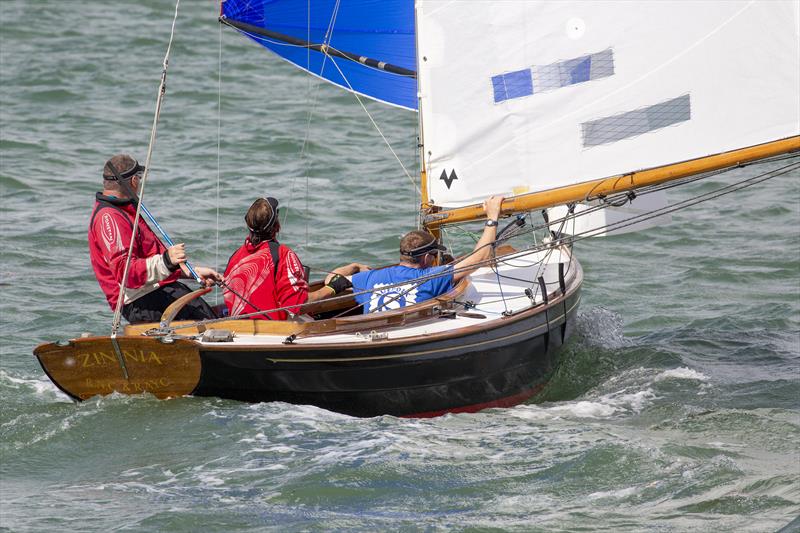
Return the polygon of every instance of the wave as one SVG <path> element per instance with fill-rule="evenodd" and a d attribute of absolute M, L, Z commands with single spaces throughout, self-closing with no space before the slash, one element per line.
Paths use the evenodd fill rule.
<path fill-rule="evenodd" d="M 6 370 L 0 369 L 0 389 L 6 390 L 10 389 L 17 390 L 24 394 L 26 392 L 33 393 L 33 395 L 47 401 L 62 401 L 68 403 L 73 402 L 53 384 L 49 379 L 39 378 L 27 378 L 14 376 Z"/>

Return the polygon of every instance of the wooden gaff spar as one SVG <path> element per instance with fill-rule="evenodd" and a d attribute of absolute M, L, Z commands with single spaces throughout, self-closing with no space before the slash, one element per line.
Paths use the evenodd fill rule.
<path fill-rule="evenodd" d="M 545 208 L 613 197 L 692 177 L 776 158 L 800 150 L 800 81 L 796 6 L 792 1 L 616 4 L 573 1 L 496 3 L 480 0 L 466 4 L 435 0 L 350 1 L 307 12 L 305 5 L 287 0 L 225 0 L 219 20 L 298 67 L 352 93 L 420 113 L 421 221 L 426 228 L 446 236 L 449 225 L 482 219 L 483 212 L 475 203 L 489 194 L 505 194 L 504 214 L 531 214 Z M 79 401 L 99 394 L 148 392 L 160 398 L 190 395 L 309 404 L 352 415 L 428 416 L 518 404 L 535 395 L 551 376 L 559 350 L 574 331 L 584 275 L 571 247 L 572 238 L 543 225 L 549 235 L 539 242 L 497 246 L 494 258 L 445 295 L 406 307 L 362 315 L 350 295 L 303 306 L 302 315 L 286 321 L 244 320 L 240 317 L 195 323 L 173 322 L 175 308 L 166 311 L 161 324 L 132 324 L 118 337 L 89 337 L 42 345 L 34 350 L 47 375 L 66 393 Z M 776 177 L 798 162 L 772 171 Z"/>
<path fill-rule="evenodd" d="M 555 206 L 587 201 L 641 188 L 665 183 L 717 170 L 741 166 L 767 158 L 800 151 L 800 136 L 793 136 L 788 138 L 692 160 L 600 179 L 554 190 L 520 196 L 504 201 L 502 213 L 510 214 L 548 208 Z M 456 224 L 482 218 L 481 206 L 467 206 L 459 208 L 428 215 L 425 219 L 426 226 L 433 229 L 446 224 Z"/>

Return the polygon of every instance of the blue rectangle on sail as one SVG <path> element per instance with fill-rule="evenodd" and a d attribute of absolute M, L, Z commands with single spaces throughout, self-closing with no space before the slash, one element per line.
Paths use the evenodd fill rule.
<path fill-rule="evenodd" d="M 658 104 L 624 113 L 587 122 L 582 124 L 583 144 L 585 148 L 611 143 L 686 121 L 691 120 L 690 95 L 687 94 Z"/>
<path fill-rule="evenodd" d="M 568 68 L 569 76 L 569 85 L 585 82 L 590 80 L 590 75 L 592 60 L 592 56 L 586 56 L 588 57 L 578 59 L 570 62 L 565 66 Z"/>
<path fill-rule="evenodd" d="M 492 80 L 495 104 L 511 99 L 522 97 L 554 90 L 614 75 L 614 61 L 612 49 L 607 49 L 600 52 L 545 65 L 536 65 L 529 69 L 493 76 Z"/>
<path fill-rule="evenodd" d="M 494 91 L 494 101 L 497 103 L 505 100 L 527 96 L 533 94 L 533 88 L 531 72 L 529 69 L 515 71 L 491 77 Z"/>

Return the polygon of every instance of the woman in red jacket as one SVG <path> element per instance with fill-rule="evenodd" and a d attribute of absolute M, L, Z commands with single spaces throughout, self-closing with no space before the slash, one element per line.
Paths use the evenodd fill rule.
<path fill-rule="evenodd" d="M 302 304 L 334 295 L 349 286 L 345 276 L 368 269 L 365 265 L 355 263 L 335 269 L 328 277 L 326 286 L 309 294 L 305 270 L 297 255 L 287 246 L 279 243 L 276 238 L 280 228 L 277 198 L 258 198 L 250 207 L 245 217 L 249 234 L 243 245 L 231 256 L 224 274 L 227 290 L 224 297 L 230 316 L 235 316 L 286 307 L 291 314 L 296 314 Z M 249 317 L 256 319 L 286 320 L 289 315 L 286 309 Z"/>

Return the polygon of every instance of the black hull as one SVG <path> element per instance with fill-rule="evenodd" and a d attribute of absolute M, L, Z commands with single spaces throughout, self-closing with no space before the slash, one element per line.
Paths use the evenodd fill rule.
<path fill-rule="evenodd" d="M 500 325 L 489 329 L 476 327 L 462 334 L 410 343 L 378 341 L 365 342 L 363 347 L 307 347 L 295 344 L 291 350 L 261 347 L 257 350 L 222 346 L 201 348 L 202 373 L 193 395 L 218 397 L 253 402 L 280 401 L 295 404 L 307 404 L 350 415 L 367 417 L 388 414 L 398 416 L 434 416 L 449 412 L 473 412 L 484 408 L 515 405 L 528 399 L 544 386 L 555 367 L 558 350 L 572 333 L 580 299 L 580 284 L 567 297 L 501 320 Z"/>

